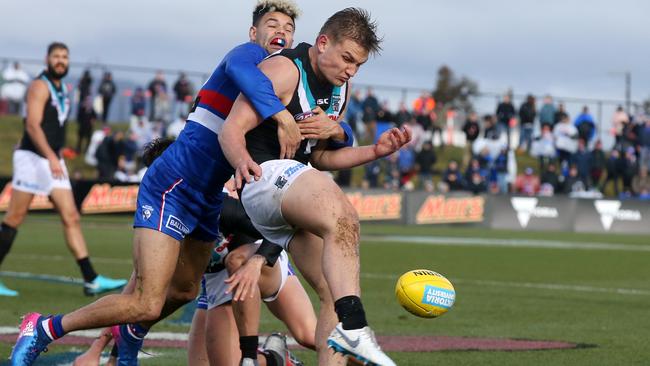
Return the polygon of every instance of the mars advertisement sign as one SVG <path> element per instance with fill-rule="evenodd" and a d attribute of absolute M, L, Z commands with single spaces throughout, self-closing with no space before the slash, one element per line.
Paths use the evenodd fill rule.
<path fill-rule="evenodd" d="M 361 221 L 368 220 L 402 220 L 402 193 L 393 193 L 389 191 L 379 191 L 375 192 L 371 191 L 367 192 L 356 191 L 346 193 L 348 199 L 356 210 Z"/>
<path fill-rule="evenodd" d="M 138 185 L 112 186 L 109 184 L 94 184 L 84 199 L 81 208 L 81 212 L 85 214 L 100 213 L 133 212 L 135 211 L 138 189 Z"/>
<path fill-rule="evenodd" d="M 417 224 L 436 224 L 459 223 L 479 223 L 483 222 L 485 215 L 485 198 L 481 196 L 457 196 L 429 195 L 427 194 L 423 197 L 414 193 L 413 198 L 409 203 L 413 209 L 409 213 L 411 216 L 408 221 Z"/>

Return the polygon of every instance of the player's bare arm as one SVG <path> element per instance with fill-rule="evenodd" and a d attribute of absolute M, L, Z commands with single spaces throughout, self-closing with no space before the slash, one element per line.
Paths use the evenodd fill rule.
<path fill-rule="evenodd" d="M 261 168 L 252 159 L 246 148 L 245 134 L 260 124 L 262 120 L 246 97 L 240 94 L 234 104 L 219 136 L 219 142 L 228 161 L 235 169 L 235 182 L 238 189 L 242 187 L 242 180 L 248 182 L 252 179 L 258 180 L 261 175 Z M 282 57 L 272 57 L 259 64 L 260 69 L 270 80 L 279 98 L 285 105 L 289 102 L 298 79 L 298 72 L 289 59 Z"/>
<path fill-rule="evenodd" d="M 41 125 L 43 118 L 43 113 L 45 105 L 49 97 L 49 90 L 45 81 L 39 79 L 34 81 L 29 88 L 27 96 L 27 105 L 26 130 L 30 138 L 38 150 L 49 162 L 51 171 L 54 178 L 62 178 L 64 174 L 57 155 L 52 149 L 47 141 L 45 134 L 42 129 Z"/>
<path fill-rule="evenodd" d="M 317 147 L 312 154 L 310 161 L 314 167 L 320 170 L 337 170 L 351 168 L 389 155 L 398 150 L 410 141 L 412 136 L 411 130 L 406 125 L 401 128 L 391 128 L 383 133 L 375 144 L 359 147 L 349 147 L 336 150 L 327 150 L 320 146 Z"/>

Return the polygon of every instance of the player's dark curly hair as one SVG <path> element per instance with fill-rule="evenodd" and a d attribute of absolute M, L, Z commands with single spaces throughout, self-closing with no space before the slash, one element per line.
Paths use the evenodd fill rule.
<path fill-rule="evenodd" d="M 294 22 L 300 15 L 300 10 L 296 4 L 291 0 L 259 0 L 254 9 L 252 15 L 252 25 L 257 27 L 260 20 L 264 15 L 270 12 L 279 12 L 284 14 L 291 18 Z"/>
<path fill-rule="evenodd" d="M 329 18 L 328 18 L 320 30 L 319 35 L 326 35 L 338 43 L 346 38 L 356 42 L 371 54 L 378 54 L 381 50 L 381 45 L 382 39 L 377 34 L 377 25 L 375 21 L 371 19 L 370 13 L 365 9 L 350 7 L 337 12 Z"/>
<path fill-rule="evenodd" d="M 154 162 L 154 160 L 160 156 L 175 140 L 170 138 L 157 138 L 146 144 L 143 150 L 142 161 L 145 166 L 148 167 Z"/>

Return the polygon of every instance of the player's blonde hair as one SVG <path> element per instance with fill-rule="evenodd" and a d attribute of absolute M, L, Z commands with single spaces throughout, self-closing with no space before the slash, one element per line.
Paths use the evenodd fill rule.
<path fill-rule="evenodd" d="M 279 12 L 284 14 L 290 17 L 295 21 L 301 14 L 300 10 L 295 2 L 291 0 L 258 0 L 258 1 L 253 11 L 253 21 L 252 25 L 257 26 L 259 21 L 266 13 L 273 12 Z"/>

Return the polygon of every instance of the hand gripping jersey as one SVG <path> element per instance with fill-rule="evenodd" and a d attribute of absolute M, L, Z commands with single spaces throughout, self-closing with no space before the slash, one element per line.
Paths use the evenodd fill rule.
<path fill-rule="evenodd" d="M 294 49 L 283 50 L 269 57 L 287 57 L 294 63 L 299 73 L 299 80 L 292 98 L 286 108 L 294 116 L 309 111 L 318 106 L 327 113 L 331 119 L 336 120 L 345 108 L 348 89 L 347 83 L 339 87 L 317 78 L 311 66 L 308 51 L 311 45 L 302 42 Z M 277 159 L 280 154 L 280 147 L 277 135 L 277 122 L 267 118 L 258 126 L 246 134 L 246 146 L 254 161 L 259 164 L 269 160 Z M 307 165 L 312 146 L 316 145 L 317 139 L 304 140 L 293 159 Z"/>
<path fill-rule="evenodd" d="M 160 231 L 180 241 L 189 234 L 200 240 L 213 241 L 218 237 L 218 219 L 221 208 L 223 184 L 230 178 L 234 171 L 224 156 L 218 141 L 218 135 L 236 97 L 242 92 L 251 102 L 261 116 L 268 118 L 285 108 L 275 95 L 272 84 L 256 66 L 268 55 L 263 48 L 253 43 L 247 43 L 236 47 L 228 53 L 199 91 L 186 124 L 178 139 L 156 159 L 146 173 L 139 190 L 134 227 L 143 227 Z"/>

